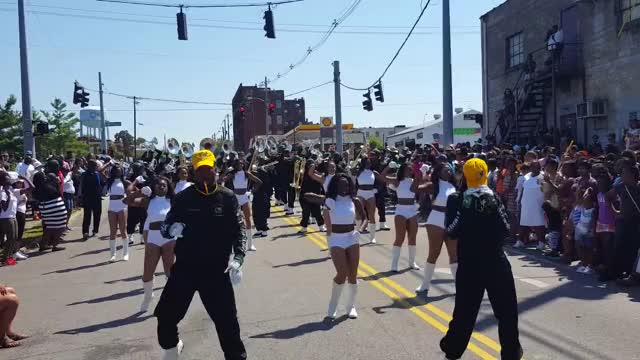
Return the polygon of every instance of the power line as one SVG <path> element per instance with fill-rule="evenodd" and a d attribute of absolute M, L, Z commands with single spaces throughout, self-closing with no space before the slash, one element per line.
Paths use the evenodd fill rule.
<path fill-rule="evenodd" d="M 289 94 L 285 95 L 285 97 L 289 97 L 302 93 L 318 88 L 329 84 L 333 83 L 333 80 L 331 80 L 324 83 L 308 88 L 304 90 L 299 91 Z"/>
<path fill-rule="evenodd" d="M 301 2 L 305 0 L 290 0 L 261 3 L 230 4 L 221 4 L 199 5 L 177 4 L 169 4 L 153 3 L 133 1 L 121 0 L 96 0 L 99 2 L 121 3 L 124 4 L 137 5 L 159 7 L 186 8 L 223 8 L 246 7 L 262 7 L 267 6 L 285 4 L 290 3 Z"/>
<path fill-rule="evenodd" d="M 413 25 L 411 29 L 398 49 L 392 59 L 386 67 L 385 69 L 378 79 L 371 85 L 369 87 L 360 89 L 348 86 L 341 83 L 342 86 L 348 89 L 352 90 L 361 91 L 365 91 L 369 89 L 382 80 L 399 55 L 414 31 L 431 2 L 431 0 L 427 0 L 425 5 Z"/>
<path fill-rule="evenodd" d="M 166 102 L 175 103 L 188 104 L 211 105 L 226 105 L 231 106 L 231 103 L 213 102 L 193 101 L 187 100 L 183 100 L 160 98 L 153 98 L 149 97 L 135 96 L 135 100 L 146 101 Z M 134 95 L 127 95 L 103 90 L 103 93 L 108 95 L 130 99 L 134 99 Z M 95 92 L 98 92 L 98 90 L 87 88 L 84 89 Z"/>
<path fill-rule="evenodd" d="M 139 109 L 139 108 L 135 110 L 138 112 L 178 112 L 201 111 L 229 111 L 229 108 L 201 108 L 197 109 L 181 108 L 154 109 Z M 108 112 L 133 112 L 133 109 L 119 109 L 107 109 Z"/>

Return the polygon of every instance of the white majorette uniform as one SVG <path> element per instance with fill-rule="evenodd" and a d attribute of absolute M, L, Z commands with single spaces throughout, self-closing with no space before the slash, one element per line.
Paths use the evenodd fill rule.
<path fill-rule="evenodd" d="M 399 182 L 396 191 L 398 202 L 397 207 L 396 205 L 395 215 L 404 217 L 406 219 L 410 219 L 417 216 L 418 205 L 415 202 L 415 193 L 411 189 L 414 180 L 410 178 L 406 178 Z M 407 201 L 409 200 L 413 200 L 413 204 L 399 204 L 403 200 Z"/>
<path fill-rule="evenodd" d="M 438 194 L 432 203 L 432 206 L 436 206 L 444 208 L 447 204 L 447 200 L 448 196 L 456 192 L 455 186 L 449 182 L 439 179 L 439 190 Z M 427 220 L 427 225 L 432 225 L 445 229 L 445 212 L 439 210 L 433 209 L 430 214 Z"/>
<path fill-rule="evenodd" d="M 235 173 L 233 180 L 234 191 L 240 207 L 249 202 L 249 196 L 247 191 L 248 185 L 248 180 L 245 171 L 241 170 Z"/>
<path fill-rule="evenodd" d="M 194 184 L 185 180 L 181 180 L 177 182 L 175 188 L 175 194 L 177 194 L 189 187 L 193 185 Z"/>
<path fill-rule="evenodd" d="M 108 212 L 119 212 L 123 211 L 127 209 L 127 205 L 123 201 L 126 196 L 124 183 L 119 179 L 115 179 L 111 186 L 109 190 L 109 205 Z"/>
<path fill-rule="evenodd" d="M 329 174 L 327 176 L 326 174 L 323 184 L 323 189 L 324 187 L 325 195 L 328 191 L 328 187 L 331 180 L 334 176 Z"/>
<path fill-rule="evenodd" d="M 374 197 L 377 191 L 374 187 L 375 179 L 375 175 L 372 170 L 366 169 L 360 173 L 360 174 L 357 178 L 358 186 L 359 188 L 357 192 L 357 196 L 359 196 L 367 200 L 368 200 Z"/>
<path fill-rule="evenodd" d="M 355 206 L 352 199 L 349 197 L 337 196 L 335 200 L 326 197 L 325 204 L 330 211 L 330 216 L 332 225 L 353 225 L 355 222 Z M 333 232 L 329 237 L 328 242 L 330 248 L 337 247 L 345 249 L 355 245 L 359 244 L 359 232 L 355 231 L 348 233 L 337 233 Z"/>
<path fill-rule="evenodd" d="M 171 207 L 171 203 L 169 199 L 165 197 L 156 196 L 149 201 L 146 221 L 144 225 L 144 230 L 148 232 L 147 243 L 160 247 L 172 241 L 176 239 L 166 239 L 161 234 L 160 227 L 164 221 Z"/>

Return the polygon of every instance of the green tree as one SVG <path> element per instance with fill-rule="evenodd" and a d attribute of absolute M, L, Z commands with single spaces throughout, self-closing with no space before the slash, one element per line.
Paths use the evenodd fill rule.
<path fill-rule="evenodd" d="M 375 136 L 369 136 L 368 141 L 369 146 L 371 150 L 376 149 L 376 148 L 380 150 L 384 149 L 384 145 L 382 141 L 379 137 Z"/>
<path fill-rule="evenodd" d="M 67 152 L 72 152 L 78 154 L 83 154 L 89 151 L 88 145 L 78 139 L 79 131 L 77 127 L 79 120 L 74 113 L 67 110 L 67 104 L 58 98 L 55 98 L 51 104 L 53 112 L 41 111 L 44 120 L 48 122 L 50 129 L 49 134 L 37 137 L 36 142 L 37 153 L 42 157 L 52 154 L 59 155 L 63 155 Z"/>
<path fill-rule="evenodd" d="M 136 141 L 136 145 L 140 145 L 146 142 L 146 139 L 141 137 L 138 137 Z"/>
<path fill-rule="evenodd" d="M 132 152 L 132 146 L 134 139 L 133 135 L 132 135 L 126 130 L 122 130 L 120 131 L 114 135 L 114 138 L 116 142 L 121 144 L 122 148 L 122 151 L 126 157 L 131 156 Z"/>
<path fill-rule="evenodd" d="M 13 109 L 17 101 L 16 97 L 11 94 L 4 104 L 0 104 L 0 150 L 19 154 L 22 152 L 23 142 L 22 126 L 21 113 Z"/>

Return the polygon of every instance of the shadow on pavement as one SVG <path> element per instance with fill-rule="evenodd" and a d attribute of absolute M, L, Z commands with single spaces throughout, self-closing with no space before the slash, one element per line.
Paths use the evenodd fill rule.
<path fill-rule="evenodd" d="M 144 290 L 140 288 L 133 290 L 127 292 L 117 293 L 107 296 L 78 302 L 70 303 L 65 306 L 72 306 L 82 304 L 92 304 L 101 303 L 109 301 L 114 301 L 133 296 L 142 295 Z M 155 291 L 162 290 L 164 287 L 158 287 L 153 289 Z"/>
<path fill-rule="evenodd" d="M 302 238 L 306 236 L 302 234 L 298 234 L 297 232 L 295 233 L 290 233 L 282 234 L 275 236 L 270 239 L 270 241 L 275 241 L 279 239 L 291 237 L 295 237 Z"/>
<path fill-rule="evenodd" d="M 411 298 L 401 298 L 397 300 L 394 300 L 391 304 L 383 306 L 376 306 L 371 309 L 378 314 L 385 314 L 387 309 L 410 309 L 416 307 L 420 307 L 429 303 L 436 302 L 446 299 L 446 298 L 455 297 L 455 294 L 442 294 L 434 297 L 430 297 L 423 295 L 417 295 Z"/>
<path fill-rule="evenodd" d="M 330 257 L 322 257 L 324 258 L 308 259 L 296 262 L 286 264 L 276 265 L 272 266 L 272 268 L 291 267 L 295 267 L 314 264 L 325 262 L 325 261 L 330 260 Z"/>
<path fill-rule="evenodd" d="M 128 282 L 141 281 L 142 279 L 142 275 L 137 275 L 139 276 L 134 276 L 126 278 L 119 279 L 103 282 L 106 284 L 114 284 L 120 282 Z M 155 276 L 159 276 L 165 274 L 162 272 L 159 272 L 155 273 Z"/>
<path fill-rule="evenodd" d="M 278 330 L 272 332 L 255 335 L 249 337 L 256 339 L 276 339 L 287 340 L 308 334 L 320 331 L 329 331 L 335 326 L 347 320 L 348 316 L 342 316 L 332 321 L 327 319 L 321 321 L 303 324 L 297 326 L 293 328 Z"/>
<path fill-rule="evenodd" d="M 367 281 L 378 280 L 384 278 L 389 278 L 394 276 L 403 274 L 409 271 L 411 271 L 411 269 L 407 268 L 408 269 L 403 269 L 396 272 L 392 271 L 379 272 L 375 274 L 364 277 L 361 277 L 362 280 Z"/>
<path fill-rule="evenodd" d="M 55 334 L 60 334 L 73 335 L 86 333 L 90 333 L 106 329 L 116 328 L 128 325 L 142 322 L 154 316 L 152 314 L 144 315 L 144 313 L 139 312 L 125 318 L 113 320 L 108 322 L 72 329 L 55 332 Z"/>
<path fill-rule="evenodd" d="M 109 265 L 113 263 L 107 262 L 102 262 L 100 263 L 80 266 L 78 267 L 59 270 L 41 274 L 43 275 L 58 274 L 71 272 L 76 271 L 89 269 L 99 267 L 105 265 Z"/>

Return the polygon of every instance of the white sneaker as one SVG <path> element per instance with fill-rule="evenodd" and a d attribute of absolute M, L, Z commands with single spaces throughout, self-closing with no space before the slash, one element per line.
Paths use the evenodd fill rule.
<path fill-rule="evenodd" d="M 286 211 L 286 215 L 294 215 L 294 211 L 293 209 L 289 209 Z"/>
<path fill-rule="evenodd" d="M 28 259 L 28 256 L 23 253 L 23 252 L 19 250 L 19 251 L 16 252 L 13 257 L 16 261 L 19 261 Z"/>
<path fill-rule="evenodd" d="M 319 231 L 322 232 L 326 232 L 327 230 L 327 229 L 325 225 L 321 225 L 320 227 L 319 225 Z"/>
<path fill-rule="evenodd" d="M 539 241 L 537 246 L 536 249 L 541 251 L 545 249 L 545 243 L 541 241 Z"/>
<path fill-rule="evenodd" d="M 301 227 L 301 229 L 297 232 L 300 234 L 306 234 L 307 232 L 307 227 Z"/>
<path fill-rule="evenodd" d="M 522 241 L 518 240 L 513 246 L 515 248 L 524 248 L 525 246 L 525 245 Z"/>
<path fill-rule="evenodd" d="M 261 237 L 263 236 L 263 232 L 262 231 L 258 231 L 252 236 L 257 237 Z"/>
<path fill-rule="evenodd" d="M 385 222 L 380 222 L 380 224 L 378 230 L 381 231 L 385 231 L 390 230 L 390 227 L 387 226 Z"/>
<path fill-rule="evenodd" d="M 586 268 L 587 267 L 582 266 L 578 266 L 576 269 L 576 272 L 579 273 L 584 273 Z"/>
<path fill-rule="evenodd" d="M 585 268 L 584 266 L 584 271 L 582 273 L 586 275 L 590 275 L 594 273 L 594 269 L 590 266 L 586 266 Z"/>
<path fill-rule="evenodd" d="M 176 347 L 172 348 L 173 349 L 164 350 L 164 353 L 163 360 L 177 360 L 183 349 L 184 345 L 181 339 L 179 341 Z"/>

